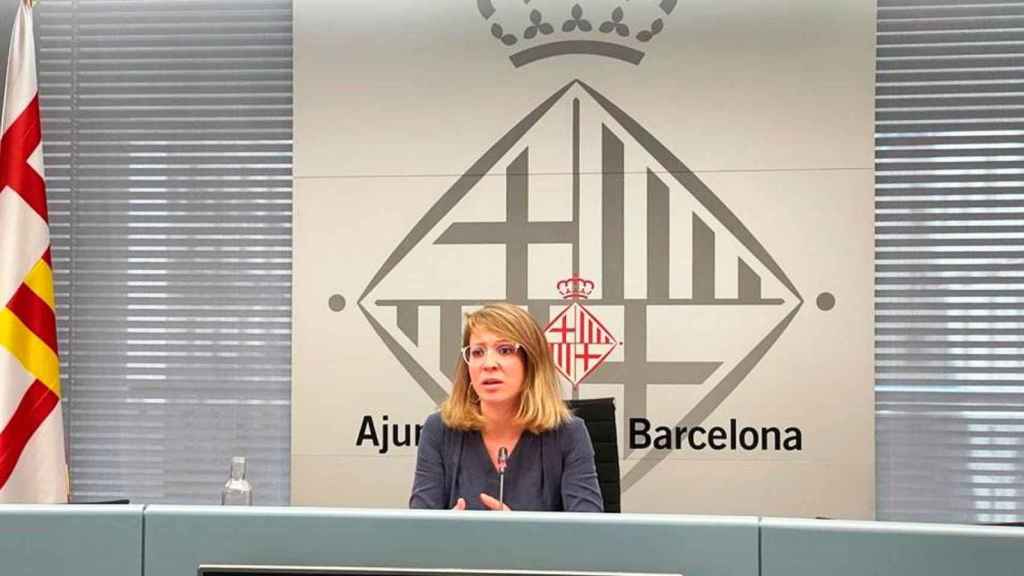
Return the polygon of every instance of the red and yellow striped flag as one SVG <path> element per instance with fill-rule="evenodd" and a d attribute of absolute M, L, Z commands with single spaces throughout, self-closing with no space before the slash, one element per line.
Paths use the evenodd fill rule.
<path fill-rule="evenodd" d="M 68 488 L 61 405 L 53 281 L 45 185 L 31 5 L 25 0 L 19 6 L 13 29 L 7 68 L 0 145 L 0 312 L 0 503 L 44 503 L 67 502 Z"/>

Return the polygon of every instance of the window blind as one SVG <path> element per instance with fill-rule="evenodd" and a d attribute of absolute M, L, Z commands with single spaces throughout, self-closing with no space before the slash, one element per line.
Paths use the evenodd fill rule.
<path fill-rule="evenodd" d="M 1024 2 L 1011 0 L 878 0 L 876 116 L 876 376 L 877 514 L 880 519 L 979 523 L 1024 522 Z"/>
<path fill-rule="evenodd" d="M 126 497 L 137 503 L 217 503 L 233 455 L 246 456 L 257 505 L 289 503 L 290 415 L 292 92 L 292 21 L 290 0 L 211 1 L 207 0 L 44 0 L 35 9 L 44 146 L 51 223 L 65 415 L 73 500 L 90 501 Z"/>

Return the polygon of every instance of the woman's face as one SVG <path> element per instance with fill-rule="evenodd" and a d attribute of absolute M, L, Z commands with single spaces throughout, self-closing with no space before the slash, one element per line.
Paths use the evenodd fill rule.
<path fill-rule="evenodd" d="M 524 383 L 525 365 L 517 343 L 496 335 L 484 329 L 472 331 L 466 354 L 471 386 L 483 404 L 489 404 L 493 406 L 508 405 L 518 407 Z"/>

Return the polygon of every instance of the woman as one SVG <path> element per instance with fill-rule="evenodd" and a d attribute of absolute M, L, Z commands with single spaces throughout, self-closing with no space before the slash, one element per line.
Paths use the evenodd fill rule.
<path fill-rule="evenodd" d="M 410 500 L 410 508 L 453 509 L 603 511 L 590 438 L 582 420 L 572 415 L 561 398 L 558 378 L 543 334 L 533 318 L 519 307 L 506 304 L 494 304 L 467 315 L 462 341 L 463 349 L 451 394 L 438 412 L 429 416 L 421 432 L 414 483 Z M 504 484 L 504 504 L 499 503 L 499 451 L 507 450 Z"/>

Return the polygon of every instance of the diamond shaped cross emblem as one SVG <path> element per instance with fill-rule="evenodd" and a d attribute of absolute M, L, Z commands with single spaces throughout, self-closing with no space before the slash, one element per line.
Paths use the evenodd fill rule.
<path fill-rule="evenodd" d="M 359 298 L 359 307 L 375 334 L 415 383 L 437 404 L 447 397 L 457 364 L 464 313 L 489 302 L 508 302 L 526 307 L 542 326 L 559 372 L 576 387 L 584 381 L 621 390 L 623 419 L 645 416 L 650 406 L 672 413 L 681 427 L 702 424 L 748 376 L 793 320 L 803 303 L 800 292 L 761 242 L 716 194 L 661 142 L 615 104 L 582 81 L 574 80 L 540 103 L 486 150 L 413 226 L 380 267 Z M 622 481 L 627 490 L 666 457 L 664 451 L 653 451 L 633 460 Z M 569 269 L 586 298 L 553 297 L 547 289 Z M 579 278 L 580 273 L 601 281 L 598 287 Z M 587 165 L 600 167 L 598 174 L 587 174 Z"/>
<path fill-rule="evenodd" d="M 550 321 L 544 330 L 548 343 L 548 349 L 559 373 L 577 388 L 582 381 L 592 374 L 603 363 L 619 344 L 616 338 L 594 314 L 579 302 L 574 302 L 565 308 Z"/>

